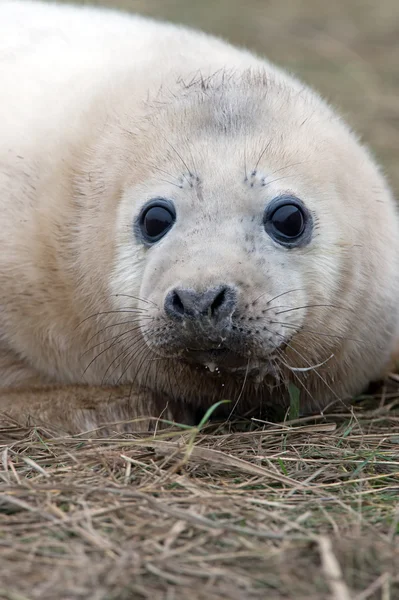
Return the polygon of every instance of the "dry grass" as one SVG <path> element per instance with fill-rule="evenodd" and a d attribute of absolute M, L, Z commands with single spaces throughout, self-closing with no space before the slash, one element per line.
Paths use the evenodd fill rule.
<path fill-rule="evenodd" d="M 0 519 L 0 597 L 12 600 L 86 598 L 102 600 L 139 598 L 160 599 L 332 598 L 336 600 L 376 598 L 394 599 L 399 597 L 399 550 L 396 536 L 399 531 L 399 400 L 396 394 L 385 394 L 385 404 L 379 398 L 364 400 L 354 409 L 292 424 L 266 424 L 250 431 L 236 427 L 234 432 L 213 425 L 213 431 L 176 430 L 151 437 L 129 436 L 123 439 L 52 438 L 48 432 L 23 430 L 12 424 L 0 431 L 3 448 L 2 455 Z"/>
<path fill-rule="evenodd" d="M 54 438 L 50 432 L 22 429 L 12 423 L 0 425 L 0 598 L 10 600 L 59 600 L 63 599 L 124 600 L 148 598 L 152 600 L 286 598 L 351 600 L 399 599 L 399 394 L 394 385 L 346 410 L 338 407 L 334 413 L 316 419 L 289 424 L 236 427 L 234 431 L 214 426 L 200 430 L 179 430 L 149 438 L 132 436 L 122 439 Z M 339 0 L 330 3 L 319 0 L 226 0 L 197 2 L 186 0 L 119 0 L 113 4 L 193 24 L 259 50 L 298 73 L 338 105 L 379 155 L 395 187 L 399 188 L 399 171 L 395 167 L 399 156 L 399 4 L 394 0 Z"/>

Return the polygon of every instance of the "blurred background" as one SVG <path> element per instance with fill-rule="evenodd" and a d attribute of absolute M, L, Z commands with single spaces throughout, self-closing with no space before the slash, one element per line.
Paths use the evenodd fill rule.
<path fill-rule="evenodd" d="M 223 37 L 233 43 L 253 50 L 296 74 L 317 90 L 335 106 L 372 150 L 384 167 L 398 198 L 399 196 L 399 80 L 399 0 L 89 0 L 74 0 L 86 4 L 94 4 L 123 9 L 192 26 Z"/>

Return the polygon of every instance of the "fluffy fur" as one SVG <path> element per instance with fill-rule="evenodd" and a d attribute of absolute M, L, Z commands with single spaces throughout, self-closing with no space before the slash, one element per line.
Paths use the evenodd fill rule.
<path fill-rule="evenodd" d="M 331 401 L 356 394 L 384 371 L 398 340 L 399 222 L 393 197 L 373 160 L 342 121 L 314 92 L 262 59 L 212 37 L 184 28 L 111 11 L 14 0 L 0 3 L 0 113 L 2 117 L 0 143 L 0 409 L 21 420 L 33 415 L 73 432 L 92 427 L 105 420 L 159 415 L 168 407 L 168 416 L 187 421 L 186 405 L 205 407 L 226 396 L 243 407 L 266 410 L 287 400 L 287 382 L 292 381 L 300 389 L 303 409 L 321 409 Z M 174 329 L 162 310 L 166 293 L 179 284 L 202 291 L 223 282 L 237 288 L 238 304 L 234 319 L 252 345 L 245 373 L 184 363 L 173 349 Z M 311 212 L 315 228 L 308 246 L 289 250 L 275 243 L 262 228 L 264 206 L 285 192 L 299 197 Z M 172 198 L 179 216 L 173 228 L 159 243 L 148 249 L 134 234 L 134 224 L 141 207 L 152 197 Z"/>

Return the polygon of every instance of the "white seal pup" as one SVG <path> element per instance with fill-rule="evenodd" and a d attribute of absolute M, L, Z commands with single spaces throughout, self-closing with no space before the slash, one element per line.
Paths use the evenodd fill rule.
<path fill-rule="evenodd" d="M 77 432 L 105 421 L 161 415 L 187 421 L 186 407 L 205 408 L 221 399 L 230 399 L 237 410 L 260 409 L 267 415 L 277 405 L 287 405 L 289 382 L 299 388 L 302 409 L 319 410 L 333 400 L 350 398 L 383 373 L 398 342 L 399 220 L 392 194 L 373 160 L 344 123 L 314 92 L 270 63 L 208 35 L 169 24 L 102 9 L 8 0 L 0 3 L 0 383 L 0 410 L 22 421 L 31 416 Z"/>

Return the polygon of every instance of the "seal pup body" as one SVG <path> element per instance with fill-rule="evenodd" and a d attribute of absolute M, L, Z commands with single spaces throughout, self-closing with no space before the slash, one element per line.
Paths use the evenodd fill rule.
<path fill-rule="evenodd" d="M 106 420 L 161 415 L 165 407 L 176 420 L 187 420 L 186 405 L 205 407 L 226 397 L 243 407 L 266 409 L 287 401 L 287 382 L 293 382 L 300 390 L 304 409 L 320 409 L 333 400 L 357 394 L 386 368 L 398 338 L 399 222 L 393 198 L 377 167 L 346 126 L 316 94 L 266 61 L 203 33 L 116 12 L 15 0 L 0 4 L 0 112 L 3 116 L 0 141 L 0 380 L 0 409 L 20 419 L 30 414 L 77 432 Z"/>

